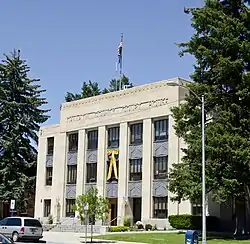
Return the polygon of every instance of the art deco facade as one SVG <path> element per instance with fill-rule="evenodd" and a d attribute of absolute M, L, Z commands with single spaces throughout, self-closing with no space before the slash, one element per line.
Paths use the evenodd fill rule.
<path fill-rule="evenodd" d="M 178 204 L 170 201 L 171 194 L 167 188 L 167 178 L 169 169 L 173 163 L 179 163 L 182 156 L 181 152 L 182 142 L 175 134 L 173 127 L 174 122 L 171 113 L 170 108 L 178 105 L 185 96 L 187 90 L 180 87 L 169 87 L 166 80 L 111 93 L 63 104 L 61 107 L 60 124 L 41 127 L 40 131 L 36 193 L 35 216 L 39 218 L 46 218 L 50 213 L 58 221 L 73 215 L 72 207 L 77 196 L 86 193 L 91 186 L 97 187 L 99 194 L 108 197 L 110 204 L 109 220 L 114 224 L 121 225 L 125 216 L 148 223 L 156 224 L 160 227 L 166 227 L 168 215 L 180 213 L 189 213 L 202 210 L 200 204 L 192 206 L 188 200 Z M 214 205 L 213 209 L 219 213 L 220 208 Z M 173 82 L 184 82 L 176 77 Z"/>

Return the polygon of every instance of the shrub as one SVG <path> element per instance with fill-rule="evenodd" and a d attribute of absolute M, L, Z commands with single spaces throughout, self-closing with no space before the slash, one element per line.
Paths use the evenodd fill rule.
<path fill-rule="evenodd" d="M 145 226 L 145 230 L 148 231 L 148 230 L 152 230 L 153 228 L 151 224 L 146 224 Z"/>
<path fill-rule="evenodd" d="M 132 219 L 128 217 L 124 217 L 123 224 L 124 226 L 128 227 L 132 226 Z"/>
<path fill-rule="evenodd" d="M 112 226 L 110 227 L 109 228 L 109 232 L 125 232 L 129 230 L 129 227 L 125 226 Z"/>
<path fill-rule="evenodd" d="M 202 216 L 196 215 L 191 215 L 186 214 L 182 215 L 172 215 L 168 217 L 169 222 L 173 228 L 178 229 L 202 230 Z M 214 216 L 208 216 L 206 217 L 207 229 L 209 231 L 217 231 L 219 227 L 220 222 L 219 218 L 218 218 Z"/>
<path fill-rule="evenodd" d="M 152 228 L 152 230 L 157 230 L 157 225 L 155 224 Z"/>
<path fill-rule="evenodd" d="M 48 217 L 48 224 L 53 224 L 53 216 L 50 214 Z"/>
<path fill-rule="evenodd" d="M 141 229 L 139 230 L 144 229 L 144 226 L 142 222 L 141 221 L 137 221 L 136 224 L 137 229 Z"/>

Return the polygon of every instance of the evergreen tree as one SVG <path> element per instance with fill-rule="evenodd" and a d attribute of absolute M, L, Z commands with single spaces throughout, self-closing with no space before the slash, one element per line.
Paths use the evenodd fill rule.
<path fill-rule="evenodd" d="M 36 145 L 38 141 L 38 135 L 39 125 L 45 122 L 48 118 L 47 114 L 48 110 L 41 109 L 42 105 L 46 104 L 45 98 L 40 96 L 44 92 L 37 83 L 38 80 L 28 78 L 29 69 L 25 61 L 21 59 L 19 50 L 10 55 L 5 55 L 5 59 L 0 64 L 0 200 L 4 201 L 16 200 L 16 207 L 19 212 L 25 210 L 27 200 L 34 191 L 36 171 L 36 162 L 37 154 Z"/>
<path fill-rule="evenodd" d="M 250 215 L 245 204 L 249 205 L 250 165 L 250 77 L 250 12 L 245 1 L 235 0 L 220 1 L 216 0 L 207 0 L 203 8 L 192 10 L 192 25 L 195 31 L 190 41 L 180 44 L 182 56 L 186 53 L 193 55 L 196 59 L 193 76 L 194 83 L 187 85 L 200 96 L 205 94 L 206 102 L 206 158 L 206 190 L 217 203 L 236 205 L 235 212 L 238 233 L 246 230 L 246 214 Z M 201 114 L 200 101 L 191 94 L 186 99 L 186 103 L 172 109 L 174 119 L 176 123 L 175 127 L 177 135 L 186 141 L 187 148 L 183 150 L 185 154 L 181 163 L 175 163 L 169 175 L 169 188 L 176 196 L 173 200 L 189 199 L 192 201 L 201 198 L 202 185 L 201 170 Z"/>

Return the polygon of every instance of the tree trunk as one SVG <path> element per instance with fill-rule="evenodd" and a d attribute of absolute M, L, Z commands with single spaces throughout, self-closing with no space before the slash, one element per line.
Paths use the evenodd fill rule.
<path fill-rule="evenodd" d="M 93 236 L 93 221 L 91 221 L 91 242 L 92 244 Z"/>
<path fill-rule="evenodd" d="M 235 201 L 234 213 L 235 219 L 235 229 L 234 236 L 237 237 L 250 234 L 249 233 L 249 224 L 247 223 L 247 219 L 249 219 L 249 208 L 248 206 L 249 204 L 247 200 L 245 200 L 240 201 Z"/>

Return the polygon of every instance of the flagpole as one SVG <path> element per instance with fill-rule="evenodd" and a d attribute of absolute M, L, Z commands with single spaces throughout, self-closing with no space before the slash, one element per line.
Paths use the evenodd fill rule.
<path fill-rule="evenodd" d="M 122 73 L 123 63 L 123 33 L 121 33 L 121 38 L 122 46 L 122 50 L 120 60 L 120 90 L 122 90 L 122 79 L 121 81 L 122 77 L 122 75 L 123 71 Z"/>

